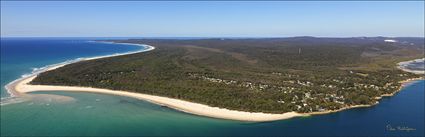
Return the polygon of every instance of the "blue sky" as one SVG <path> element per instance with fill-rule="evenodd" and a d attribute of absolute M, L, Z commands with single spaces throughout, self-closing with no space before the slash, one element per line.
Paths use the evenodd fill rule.
<path fill-rule="evenodd" d="M 65 1 L 47 1 L 43 2 L 37 1 L 32 2 L 24 1 L 19 2 L 7 1 L 1 1 L 1 37 L 20 37 L 24 36 L 43 37 L 280 37 L 303 36 L 338 37 L 365 36 L 424 36 L 424 1 L 396 2 L 338 2 L 334 1 L 320 2 L 314 2 L 310 1 L 298 2 L 283 1 L 279 2 L 244 2 L 240 1 L 228 2 L 141 2 L 131 1 L 123 2 Z"/>

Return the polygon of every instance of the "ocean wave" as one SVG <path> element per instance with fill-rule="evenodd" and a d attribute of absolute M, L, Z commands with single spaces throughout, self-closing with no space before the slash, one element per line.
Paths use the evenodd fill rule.
<path fill-rule="evenodd" d="M 4 97 L 0 99 L 0 106 L 11 104 L 12 104 L 23 102 L 27 100 L 23 98 L 11 97 Z"/>

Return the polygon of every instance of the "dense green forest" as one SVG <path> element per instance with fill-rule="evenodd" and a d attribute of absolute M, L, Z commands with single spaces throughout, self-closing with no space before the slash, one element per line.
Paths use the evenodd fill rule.
<path fill-rule="evenodd" d="M 423 38 L 413 38 L 414 42 L 405 41 L 394 43 L 384 42 L 384 37 L 366 38 L 329 38 L 295 37 L 290 38 L 234 39 L 200 39 L 182 40 L 160 39 L 141 39 L 117 40 L 113 42 L 149 44 L 157 48 L 153 51 L 86 61 L 70 64 L 60 68 L 40 74 L 31 84 L 82 86 L 130 91 L 175 98 L 236 110 L 259 112 L 279 113 L 292 111 L 307 112 L 332 110 L 352 105 L 367 104 L 373 104 L 377 101 L 376 97 L 396 92 L 400 87 L 399 81 L 421 76 L 405 72 L 396 68 L 397 62 L 418 58 L 423 58 Z"/>

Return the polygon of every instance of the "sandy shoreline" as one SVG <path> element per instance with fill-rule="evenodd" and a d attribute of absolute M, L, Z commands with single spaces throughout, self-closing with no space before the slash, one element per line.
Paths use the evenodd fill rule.
<path fill-rule="evenodd" d="M 153 103 L 165 106 L 185 112 L 197 115 L 206 116 L 216 118 L 235 120 L 244 121 L 254 121 L 258 122 L 263 121 L 269 121 L 292 118 L 299 116 L 308 116 L 305 114 L 300 114 L 295 112 L 291 112 L 280 114 L 255 113 L 238 111 L 215 107 L 205 105 L 182 100 L 163 97 L 145 94 L 123 91 L 104 89 L 85 87 L 59 86 L 37 85 L 29 85 L 28 83 L 33 80 L 37 76 L 31 76 L 16 83 L 14 90 L 22 94 L 38 91 L 64 91 L 83 92 L 87 92 L 107 94 L 123 96 L 130 97 L 147 101 Z"/>
<path fill-rule="evenodd" d="M 150 51 L 155 49 L 155 47 L 148 45 L 143 44 L 125 43 L 104 42 L 103 42 L 99 42 L 99 43 L 116 44 L 122 44 L 138 46 L 147 47 L 146 49 L 122 53 L 118 53 L 109 55 L 97 56 L 93 57 L 79 58 L 71 60 L 69 60 L 55 64 L 48 65 L 40 68 L 37 68 L 37 71 L 34 71 L 30 74 L 21 75 L 23 76 L 9 83 L 5 86 L 6 89 L 10 95 L 10 97 L 21 96 L 22 96 L 22 93 L 18 92 L 15 91 L 14 88 L 18 82 L 28 78 L 32 76 L 35 76 L 43 72 L 44 72 L 56 69 L 66 65 L 82 61 L 92 60 L 97 59 L 125 55 L 133 54 L 137 53 Z M 88 41 L 91 42 L 93 41 Z"/>
<path fill-rule="evenodd" d="M 153 103 L 165 106 L 188 113 L 197 115 L 223 119 L 246 121 L 258 122 L 279 120 L 288 119 L 296 117 L 315 115 L 331 113 L 353 108 L 364 107 L 369 107 L 373 105 L 370 105 L 361 105 L 349 106 L 336 110 L 332 110 L 320 112 L 305 113 L 289 112 L 280 114 L 276 114 L 256 112 L 246 112 L 234 110 L 231 110 L 223 108 L 213 107 L 207 105 L 176 99 L 165 97 L 150 95 L 146 94 L 123 91 L 105 89 L 86 87 L 62 86 L 40 85 L 30 85 L 29 83 L 40 73 L 51 70 L 61 67 L 71 63 L 65 63 L 54 66 L 52 66 L 44 70 L 22 78 L 16 80 L 7 85 L 6 88 L 15 96 L 25 96 L 26 93 L 40 91 L 62 91 L 85 92 L 99 93 L 106 94 L 123 96 L 130 97 L 147 101 Z M 116 54 L 107 56 L 103 56 L 83 59 L 75 62 L 115 56 L 130 54 L 149 51 L 155 49 L 154 47 L 147 45 L 143 45 L 149 48 L 142 51 L 131 52 L 122 54 Z M 381 97 L 377 97 L 377 99 L 380 99 L 384 96 L 391 96 L 396 93 L 389 95 L 382 95 Z M 378 103 L 372 104 L 374 105 L 379 103 Z"/>

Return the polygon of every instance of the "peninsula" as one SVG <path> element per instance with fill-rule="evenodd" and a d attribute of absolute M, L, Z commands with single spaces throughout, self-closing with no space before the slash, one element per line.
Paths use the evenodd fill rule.
<path fill-rule="evenodd" d="M 333 112 L 355 107 L 363 107 L 377 104 L 381 97 L 391 95 L 399 91 L 402 85 L 401 81 L 422 77 L 423 75 L 403 71 L 398 67 L 397 63 L 423 57 L 423 38 L 398 38 L 396 42 L 388 42 L 388 38 L 382 37 L 330 38 L 295 37 L 291 38 L 232 39 L 200 39 L 182 40 L 160 39 L 142 39 L 114 40 L 108 42 L 143 44 L 154 46 L 155 50 L 139 53 L 81 61 L 54 68 L 34 76 L 23 79 L 15 84 L 14 90 L 21 93 L 43 90 L 87 91 L 134 97 L 194 114 L 218 118 L 248 121 L 266 121 Z"/>

